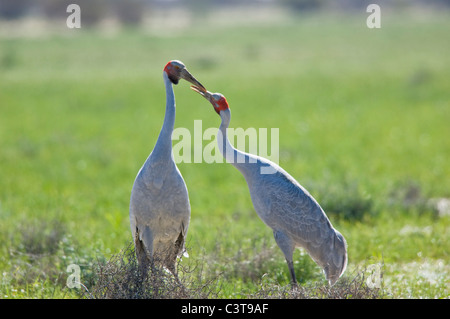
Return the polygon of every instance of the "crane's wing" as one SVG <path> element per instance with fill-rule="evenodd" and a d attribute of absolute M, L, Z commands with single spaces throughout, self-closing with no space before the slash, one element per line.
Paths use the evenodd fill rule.
<path fill-rule="evenodd" d="M 284 172 L 277 172 L 268 190 L 267 195 L 270 207 L 270 218 L 276 228 L 285 232 L 299 244 L 318 247 L 329 237 L 332 230 L 332 226 L 324 212 L 315 199 L 300 185 L 290 176 L 282 173 Z"/>

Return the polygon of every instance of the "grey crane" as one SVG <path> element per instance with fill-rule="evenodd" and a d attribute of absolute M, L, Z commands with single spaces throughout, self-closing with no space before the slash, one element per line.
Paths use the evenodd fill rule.
<path fill-rule="evenodd" d="M 162 265 L 175 274 L 176 259 L 184 253 L 184 244 L 190 220 L 190 205 L 187 187 L 173 157 L 171 136 L 174 128 L 175 118 L 175 98 L 172 84 L 177 84 L 180 79 L 184 79 L 195 85 L 202 91 L 203 86 L 189 73 L 183 63 L 173 59 L 164 66 L 163 77 L 166 93 L 166 105 L 164 121 L 154 148 L 139 171 L 135 179 L 131 193 L 129 212 L 131 230 L 138 262 L 141 268 L 147 269 L 150 264 L 157 263 Z"/>
<path fill-rule="evenodd" d="M 335 284 L 345 270 L 347 263 L 347 245 L 343 236 L 334 228 L 323 210 L 314 198 L 290 175 L 276 164 L 262 157 L 240 151 L 234 148 L 230 143 L 227 136 L 227 131 L 231 118 L 231 112 L 226 98 L 221 93 L 211 93 L 193 85 L 192 89 L 199 93 L 209 101 L 221 118 L 221 122 L 217 136 L 219 149 L 225 159 L 240 171 L 247 182 L 252 202 L 256 212 L 265 224 L 272 229 L 277 244 L 285 256 L 293 286 L 297 284 L 293 263 L 293 252 L 296 247 L 301 247 L 306 250 L 311 257 L 323 270 L 328 281 L 331 286 Z"/>

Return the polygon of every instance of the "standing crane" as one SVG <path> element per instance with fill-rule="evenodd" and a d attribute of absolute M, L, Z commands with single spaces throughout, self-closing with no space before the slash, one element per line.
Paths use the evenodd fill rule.
<path fill-rule="evenodd" d="M 172 150 L 172 141 L 171 136 L 174 128 L 175 118 L 175 98 L 172 84 L 177 84 L 180 79 L 185 79 L 200 89 L 204 89 L 202 85 L 190 74 L 182 62 L 174 60 L 167 63 L 163 72 L 163 77 L 166 93 L 166 107 L 163 125 L 154 148 L 137 174 L 131 193 L 130 204 L 130 224 L 137 258 L 141 269 L 146 269 L 150 265 L 156 263 L 164 266 L 174 274 L 176 273 L 175 267 L 177 258 L 185 252 L 184 244 L 190 220 L 190 206 L 187 187 L 181 174 L 174 161 Z"/>
<path fill-rule="evenodd" d="M 221 122 L 217 136 L 219 149 L 225 159 L 240 171 L 246 180 L 255 210 L 264 223 L 273 230 L 275 240 L 285 257 L 290 273 L 291 281 L 294 287 L 297 283 L 293 263 L 293 252 L 296 247 L 303 247 L 315 262 L 322 268 L 330 285 L 334 285 L 345 270 L 347 263 L 347 246 L 344 238 L 332 225 L 323 210 L 314 198 L 297 181 L 278 165 L 262 157 L 246 153 L 235 149 L 230 143 L 227 136 L 227 131 L 231 118 L 231 112 L 226 98 L 221 93 L 212 93 L 192 85 L 193 90 L 199 93 L 209 101 L 221 118 Z"/>

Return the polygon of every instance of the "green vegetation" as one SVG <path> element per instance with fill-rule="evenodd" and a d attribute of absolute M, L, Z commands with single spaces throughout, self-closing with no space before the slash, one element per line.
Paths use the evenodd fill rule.
<path fill-rule="evenodd" d="M 67 266 L 74 263 L 81 267 L 81 280 L 87 286 L 97 278 L 96 266 L 121 253 L 131 242 L 128 215 L 129 196 L 135 175 L 153 147 L 163 121 L 165 97 L 161 74 L 164 64 L 171 59 L 180 59 L 209 90 L 223 93 L 229 101 L 232 112 L 231 127 L 280 128 L 280 165 L 308 189 L 324 208 L 334 225 L 348 240 L 349 266 L 340 282 L 351 283 L 371 264 L 382 264 L 382 293 L 374 297 L 400 298 L 448 298 L 450 275 L 450 219 L 448 211 L 438 210 L 435 198 L 450 198 L 450 54 L 448 14 L 399 15 L 391 11 L 383 15 L 382 29 L 368 29 L 365 24 L 366 15 L 317 15 L 286 18 L 283 22 L 248 26 L 205 25 L 203 20 L 187 28 L 158 36 L 135 30 L 124 30 L 112 36 L 90 29 L 68 30 L 64 34 L 33 38 L 0 38 L 0 298 L 79 298 L 80 290 L 66 288 Z M 289 277 L 286 264 L 268 229 L 254 212 L 244 179 L 236 169 L 227 164 L 181 163 L 179 167 L 189 188 L 192 213 L 187 243 L 190 257 L 180 262 L 191 270 L 200 264 L 205 282 L 211 280 L 221 289 L 215 293 L 220 298 L 273 296 L 286 297 Z M 181 82 L 175 89 L 177 104 L 176 126 L 193 129 L 194 120 L 202 119 L 204 128 L 218 127 L 220 120 L 209 104 L 190 90 L 187 83 Z M 302 289 L 317 285 L 317 293 L 302 293 L 307 296 L 339 297 L 328 289 L 321 271 L 307 255 L 298 249 L 295 254 L 296 270 Z M 343 297 L 373 297 L 373 292 L 366 294 L 347 293 Z"/>

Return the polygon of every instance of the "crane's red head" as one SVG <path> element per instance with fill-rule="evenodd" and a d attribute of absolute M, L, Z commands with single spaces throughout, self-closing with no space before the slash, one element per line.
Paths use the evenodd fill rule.
<path fill-rule="evenodd" d="M 192 89 L 201 95 L 209 101 L 213 106 L 216 112 L 220 115 L 220 112 L 224 110 L 229 109 L 229 106 L 225 96 L 219 93 L 212 93 L 208 91 L 204 91 L 199 88 L 195 86 L 191 86 L 191 90 Z"/>
<path fill-rule="evenodd" d="M 197 87 L 202 91 L 206 91 L 206 90 L 200 82 L 196 80 L 194 76 L 187 70 L 184 64 L 180 61 L 176 60 L 173 60 L 168 62 L 164 68 L 164 73 L 165 71 L 167 75 L 170 80 L 173 84 L 178 84 L 178 83 L 180 79 L 184 79 L 188 81 Z"/>

